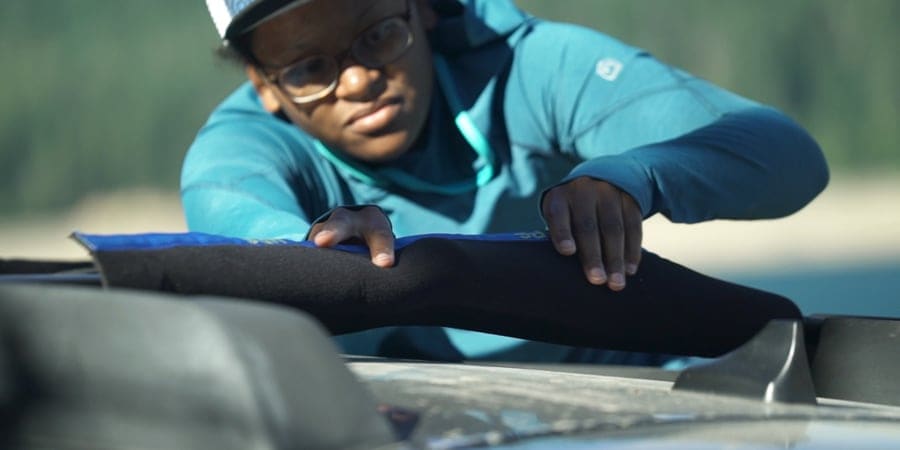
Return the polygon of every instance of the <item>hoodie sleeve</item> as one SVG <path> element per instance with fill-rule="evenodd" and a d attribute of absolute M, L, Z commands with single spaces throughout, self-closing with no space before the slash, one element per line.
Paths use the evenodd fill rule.
<path fill-rule="evenodd" d="M 316 165 L 291 125 L 281 123 L 256 104 L 248 84 L 239 89 L 215 111 L 209 122 L 201 129 L 186 155 L 181 174 L 181 198 L 189 230 L 243 238 L 303 240 L 312 219 L 325 207 L 317 196 L 332 193 L 339 189 L 323 182 L 323 177 L 314 169 Z"/>
<path fill-rule="evenodd" d="M 629 193 L 638 203 L 646 217 L 659 212 L 676 222 L 695 222 L 718 218 L 747 219 L 779 217 L 800 209 L 824 188 L 828 179 L 827 165 L 817 144 L 800 126 L 778 111 L 729 92 L 658 61 L 646 53 L 594 31 L 576 26 L 537 21 L 516 47 L 504 107 L 511 141 L 515 144 L 564 154 L 580 162 L 559 184 L 584 176 L 607 181 Z"/>

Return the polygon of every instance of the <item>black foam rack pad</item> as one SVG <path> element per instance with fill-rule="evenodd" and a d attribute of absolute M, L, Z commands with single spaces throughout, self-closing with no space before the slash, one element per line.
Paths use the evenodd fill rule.
<path fill-rule="evenodd" d="M 644 250 L 638 274 L 628 277 L 626 289 L 619 292 L 587 283 L 578 258 L 559 255 L 546 239 L 480 240 L 439 236 L 414 239 L 398 247 L 395 267 L 386 269 L 373 266 L 366 252 L 316 248 L 312 246 L 281 243 L 248 245 L 237 241 L 210 241 L 201 245 L 125 246 L 89 246 L 106 286 L 166 291 L 190 295 L 220 295 L 288 305 L 309 312 L 335 334 L 395 325 L 428 325 L 456 327 L 562 344 L 622 350 L 705 356 L 721 355 L 744 343 L 773 318 L 801 318 L 799 308 L 784 297 L 706 276 Z"/>

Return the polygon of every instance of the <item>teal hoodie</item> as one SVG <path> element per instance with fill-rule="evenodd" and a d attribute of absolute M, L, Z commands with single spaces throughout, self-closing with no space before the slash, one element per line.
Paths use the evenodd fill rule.
<path fill-rule="evenodd" d="M 754 219 L 784 216 L 801 208 L 823 189 L 829 176 L 821 150 L 805 131 L 778 111 L 741 97 L 654 59 L 651 55 L 598 32 L 578 26 L 544 21 L 527 15 L 508 0 L 434 0 L 440 20 L 428 37 L 437 60 L 445 62 L 444 78 L 438 77 L 428 124 L 417 146 L 386 168 L 374 168 L 326 149 L 291 123 L 265 112 L 250 83 L 242 85 L 214 111 L 188 152 L 183 166 L 181 193 L 190 230 L 246 238 L 303 239 L 313 221 L 340 205 L 378 204 L 387 214 L 397 236 L 441 232 L 470 234 L 544 229 L 538 206 L 542 191 L 583 175 L 610 182 L 634 197 L 646 218 L 659 212 L 675 222 L 690 223 L 717 218 Z M 447 338 L 417 327 L 404 336 L 428 357 L 478 356 L 515 346 L 518 341 L 451 329 Z M 362 340 L 345 338 L 348 352 L 385 353 L 384 337 L 394 329 L 364 334 Z M 458 127 L 459 111 L 474 129 L 475 138 L 466 138 L 466 124 Z"/>

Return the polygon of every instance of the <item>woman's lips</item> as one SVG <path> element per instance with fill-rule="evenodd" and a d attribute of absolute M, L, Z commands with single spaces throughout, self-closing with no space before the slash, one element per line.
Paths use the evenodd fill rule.
<path fill-rule="evenodd" d="M 348 125 L 351 130 L 357 133 L 364 134 L 370 134 L 375 133 L 383 129 L 389 125 L 398 117 L 402 109 L 402 105 L 400 101 L 393 100 L 376 106 L 371 109 L 358 113 L 351 118 Z"/>

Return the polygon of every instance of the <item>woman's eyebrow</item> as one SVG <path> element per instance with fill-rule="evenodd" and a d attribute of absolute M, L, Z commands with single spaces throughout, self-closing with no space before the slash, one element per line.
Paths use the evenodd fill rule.
<path fill-rule="evenodd" d="M 357 19 L 363 19 L 367 17 L 367 16 L 372 10 L 377 8 L 383 1 L 377 0 L 375 1 L 371 1 L 367 7 L 361 13 L 358 17 Z"/>
<path fill-rule="evenodd" d="M 369 1 L 368 4 L 354 19 L 354 28 L 359 28 L 353 32 L 355 38 L 357 33 L 361 32 L 369 26 L 368 22 L 363 26 L 357 25 L 362 22 L 367 22 L 365 19 L 372 15 L 374 10 L 376 12 L 384 1 L 384 0 Z M 310 36 L 301 36 L 291 47 L 292 50 L 303 51 L 315 46 L 319 41 L 319 39 L 308 37 Z"/>
<path fill-rule="evenodd" d="M 370 2 L 366 8 L 356 17 L 356 33 L 362 32 L 374 23 L 372 22 L 391 16 L 385 13 L 385 11 L 390 11 L 390 8 L 386 9 L 385 3 L 390 3 L 386 0 L 376 0 Z"/>
<path fill-rule="evenodd" d="M 378 20 L 384 16 L 384 8 L 385 0 L 369 1 L 365 8 L 358 14 L 354 21 L 353 32 L 353 39 L 359 33 L 363 32 L 371 25 L 374 20 Z M 314 38 L 307 36 L 301 36 L 290 46 L 289 50 L 299 54 L 314 53 L 320 52 L 319 45 L 320 39 Z"/>

